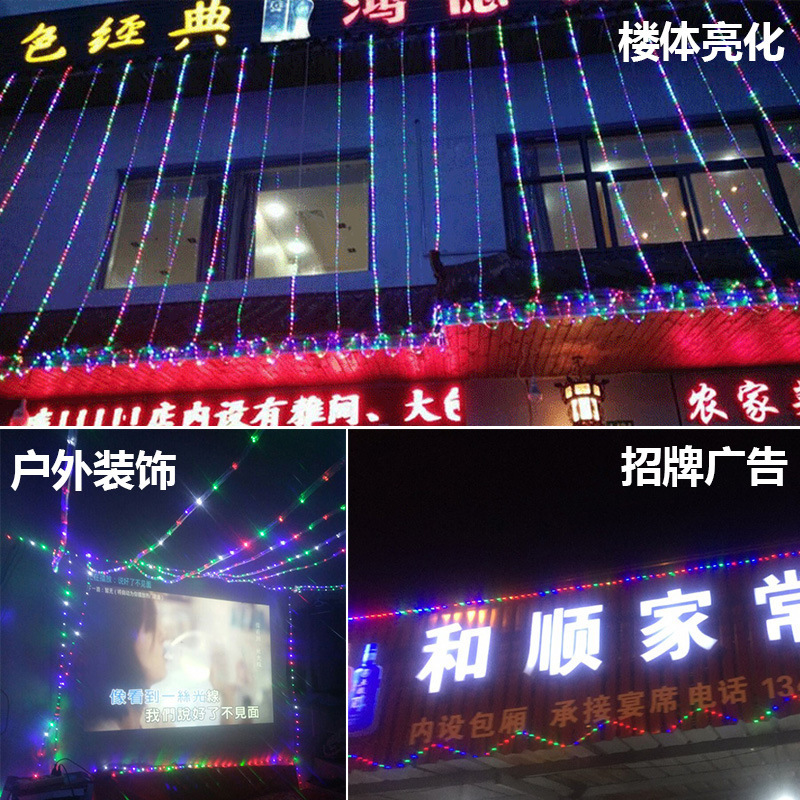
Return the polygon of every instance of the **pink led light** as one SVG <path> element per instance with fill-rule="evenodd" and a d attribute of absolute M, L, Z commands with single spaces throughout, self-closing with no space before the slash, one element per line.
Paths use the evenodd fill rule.
<path fill-rule="evenodd" d="M 33 77 L 27 92 L 3 143 L 2 148 L 0 148 L 0 159 L 1 161 L 10 142 L 23 115 L 35 88 L 42 74 L 42 70 L 40 68 Z"/>
<path fill-rule="evenodd" d="M 8 90 L 15 80 L 17 76 L 17 73 L 13 73 L 9 75 L 0 93 L 0 105 L 3 101 L 4 100 Z"/>
<path fill-rule="evenodd" d="M 375 136 L 375 76 L 374 35 L 370 33 L 368 39 L 368 105 L 369 127 L 369 153 L 370 175 L 369 197 L 370 219 L 370 267 L 373 278 L 375 320 L 376 332 L 381 333 L 380 289 L 379 285 L 376 244 L 377 240 L 376 191 L 375 166 L 376 159 Z"/>

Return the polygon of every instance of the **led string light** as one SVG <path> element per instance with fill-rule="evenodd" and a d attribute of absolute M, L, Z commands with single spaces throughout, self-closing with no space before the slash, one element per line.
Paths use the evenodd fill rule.
<path fill-rule="evenodd" d="M 288 618 L 288 655 L 287 664 L 289 672 L 289 686 L 293 713 L 294 733 L 294 747 L 295 761 L 299 761 L 300 745 L 300 715 L 296 687 L 296 675 L 295 668 L 296 664 L 294 630 L 294 623 L 293 616 L 295 612 L 291 596 L 288 597 L 287 620 Z"/>
<path fill-rule="evenodd" d="M 342 531 L 333 536 L 329 537 L 318 544 L 300 551 L 296 554 L 290 555 L 270 565 L 251 572 L 234 575 L 225 575 L 225 578 L 232 581 L 239 581 L 258 576 L 263 576 L 266 578 L 273 578 L 264 574 L 293 563 L 301 559 L 312 555 L 317 552 L 322 548 L 334 543 L 343 535 Z M 266 555 L 279 547 L 291 544 L 299 538 L 300 533 L 287 540 L 283 540 L 264 551 L 261 555 Z M 219 573 L 207 573 L 211 576 L 219 576 Z"/>
<path fill-rule="evenodd" d="M 526 236 L 531 263 L 532 279 L 532 285 L 535 291 L 534 303 L 538 303 L 541 289 L 538 265 L 538 260 L 534 241 L 531 217 L 524 186 L 522 172 L 519 141 L 517 132 L 513 102 L 511 90 L 507 55 L 505 48 L 502 21 L 498 19 L 497 28 L 497 36 L 500 55 L 507 113 L 512 140 L 512 158 L 520 205 L 522 210 Z"/>
<path fill-rule="evenodd" d="M 695 52 L 692 57 L 700 75 L 733 146 L 753 179 L 762 195 L 781 222 L 784 228 L 798 245 L 800 245 L 800 238 L 790 225 L 774 201 L 770 192 L 758 176 L 758 170 L 754 169 L 745 155 L 733 130 L 730 125 L 708 80 L 699 58 Z M 671 9 L 676 19 L 681 22 L 672 0 L 668 0 Z"/>
<path fill-rule="evenodd" d="M 310 532 L 323 523 L 328 521 L 336 515 L 345 511 L 345 504 L 331 510 L 317 518 L 302 529 L 290 535 L 283 535 L 278 541 L 248 558 L 213 572 L 206 573 L 214 577 L 223 577 L 231 570 L 247 565 L 267 555 L 280 547 L 287 546 L 299 540 L 306 532 Z M 244 544 L 246 549 L 258 541 L 254 539 Z M 234 577 L 247 577 L 254 573 L 238 573 Z M 267 534 L 263 531 L 259 531 L 259 538 Z"/>
<path fill-rule="evenodd" d="M 2 312 L 26 264 L 43 225 L 44 220 L 59 186 L 78 134 L 81 127 L 90 98 L 101 70 L 101 66 L 97 65 L 93 71 L 89 87 L 85 96 L 78 116 L 70 136 L 67 147 L 63 156 L 56 175 L 34 229 L 30 237 L 22 258 L 7 288 L 0 305 L 0 313 Z"/>
<path fill-rule="evenodd" d="M 100 252 L 80 303 L 67 331 L 62 339 L 61 348 L 63 352 L 67 352 L 67 344 L 78 322 L 81 317 L 91 294 L 97 285 L 97 280 L 100 270 L 104 264 L 116 231 L 126 190 L 133 167 L 145 119 L 148 113 L 157 72 L 161 61 L 160 57 L 155 60 L 151 72 L 142 109 L 135 132 L 131 151 L 125 171 L 122 177 L 110 224 Z"/>
<path fill-rule="evenodd" d="M 186 70 L 190 60 L 190 54 L 186 53 L 182 60 L 161 154 L 144 224 L 142 230 L 124 296 L 106 343 L 106 348 L 111 348 L 124 318 L 143 258 L 146 244 L 152 225 L 163 178 L 166 161 L 170 147 L 179 105 L 182 93 Z"/>
<path fill-rule="evenodd" d="M 185 226 L 197 172 L 201 148 L 204 138 L 213 85 L 218 62 L 219 51 L 215 49 L 211 65 L 208 84 L 201 116 L 201 120 L 186 192 L 183 202 L 180 220 L 174 237 L 172 237 L 172 217 L 170 221 L 170 236 L 172 243 L 169 249 L 168 261 L 156 311 L 148 340 L 148 349 L 152 349 L 155 335 L 171 277 L 172 270 L 176 259 L 179 245 Z"/>
<path fill-rule="evenodd" d="M 0 161 L 1 161 L 17 128 L 35 88 L 42 74 L 42 70 L 40 68 L 33 77 L 27 92 L 18 110 L 14 120 L 7 134 L 3 144 L 0 150 Z"/>
<path fill-rule="evenodd" d="M 62 488 L 60 506 L 60 539 L 59 544 L 53 554 L 51 565 L 53 572 L 57 573 L 62 559 L 67 551 L 69 507 L 69 499 L 72 481 L 72 471 Z M 73 431 L 67 434 L 67 444 L 66 457 L 67 463 L 74 463 L 74 453 L 77 436 Z"/>
<path fill-rule="evenodd" d="M 483 758 L 502 754 L 501 748 L 514 744 L 517 740 L 526 740 L 544 745 L 553 749 L 565 749 L 579 746 L 598 733 L 604 733 L 609 728 L 621 731 L 628 736 L 668 734 L 676 732 L 685 723 L 704 715 L 714 718 L 727 725 L 734 725 L 744 721 L 739 718 L 725 714 L 714 709 L 698 707 L 681 717 L 679 721 L 664 728 L 651 731 L 616 720 L 608 719 L 593 724 L 588 732 L 572 742 L 562 742 L 557 739 L 524 730 L 515 732 L 496 745 L 483 752 L 472 753 L 445 743 L 433 742 L 411 754 L 402 760 L 393 764 L 385 763 L 352 753 L 348 756 L 356 764 L 363 767 L 387 770 L 412 766 L 426 757 L 440 752 L 463 758 Z M 752 719 L 748 724 L 757 724 L 773 718 L 782 707 L 774 703 L 771 707 Z M 781 698 L 784 705 L 800 699 L 800 695 L 795 694 Z"/>
<path fill-rule="evenodd" d="M 478 306 L 483 309 L 484 297 L 484 270 L 483 247 L 482 220 L 478 147 L 477 118 L 471 36 L 471 28 L 467 22 L 465 39 L 468 71 L 469 98 L 472 142 L 473 169 L 475 200 L 477 245 L 478 267 Z M 409 304 L 409 323 L 411 318 Z"/>
<path fill-rule="evenodd" d="M 264 128 L 262 136 L 262 144 L 260 158 L 260 163 L 256 191 L 256 200 L 262 191 L 267 150 L 269 139 L 275 73 L 279 46 L 275 44 L 272 49 Z M 241 326 L 244 302 L 247 296 L 250 277 L 255 250 L 256 232 L 255 220 L 253 220 L 250 242 L 247 252 L 243 287 L 236 313 L 236 339 L 237 343 L 242 341 L 242 331 Z"/>
<path fill-rule="evenodd" d="M 379 337 L 382 331 L 380 304 L 380 292 L 377 262 L 377 230 L 375 166 L 376 160 L 375 115 L 375 69 L 374 34 L 370 33 L 368 37 L 368 107 L 369 129 L 369 160 L 370 174 L 369 197 L 370 225 L 370 267 L 373 279 L 375 320 L 375 327 Z"/>
<path fill-rule="evenodd" d="M 800 43 L 800 35 L 794 25 L 791 19 L 787 13 L 779 0 L 772 0 L 780 12 L 782 17 L 784 21 L 789 27 L 792 33 L 796 40 Z"/>
<path fill-rule="evenodd" d="M 334 287 L 336 322 L 336 340 L 338 344 L 341 334 L 340 270 L 340 257 L 341 235 L 340 229 L 341 211 L 341 152 L 343 107 L 342 106 L 342 57 L 343 41 L 340 36 L 337 45 L 337 87 L 336 104 L 337 108 L 336 115 L 336 158 L 334 222 L 335 226 L 334 261 Z"/>
<path fill-rule="evenodd" d="M 66 243 L 59 258 L 54 272 L 47 289 L 27 330 L 20 341 L 14 360 L 19 360 L 39 322 L 51 296 L 74 242 L 99 170 L 116 117 L 132 66 L 132 60 L 127 60 L 117 90 L 114 102 L 108 117 L 105 129 L 84 194 L 74 220 Z"/>
<path fill-rule="evenodd" d="M 228 191 L 234 141 L 238 126 L 238 116 L 248 48 L 244 47 L 241 54 L 231 124 L 221 187 L 219 205 L 209 264 L 207 269 L 195 327 L 191 342 L 189 347 L 195 348 L 203 327 L 205 306 L 209 295 L 211 281 L 216 269 L 220 248 L 225 210 Z"/>
<path fill-rule="evenodd" d="M 690 126 L 661 61 L 657 61 L 656 65 L 681 121 L 681 125 L 686 133 L 694 153 L 703 168 L 711 186 L 725 213 L 739 238 L 745 246 L 758 271 L 765 280 L 771 281 L 770 273 L 763 265 L 722 194 L 701 150 L 698 145 Z M 636 1 L 634 7 L 640 22 L 644 21 L 641 9 Z"/>
<path fill-rule="evenodd" d="M 275 573 L 271 575 L 264 575 L 257 577 L 245 579 L 229 578 L 227 582 L 232 583 L 251 583 L 258 584 L 288 573 L 310 569 L 332 560 L 337 557 L 344 555 L 347 550 L 342 546 L 329 556 L 320 559 L 309 564 L 291 567 Z M 283 566 L 301 558 L 305 558 L 318 548 L 316 547 L 290 558 L 276 566 Z M 322 544 L 327 545 L 345 536 L 345 531 L 342 531 L 331 539 Z"/>
<path fill-rule="evenodd" d="M 168 582 L 174 582 L 191 578 L 200 577 L 214 567 L 238 555 L 262 538 L 279 523 L 283 523 L 288 515 L 305 503 L 317 490 L 322 485 L 326 482 L 344 466 L 343 458 L 324 473 L 305 490 L 295 498 L 286 511 L 279 515 L 273 523 L 265 529 L 258 532 L 257 537 L 247 540 L 240 546 L 232 549 L 214 558 L 199 568 L 182 573 L 176 578 L 173 574 L 173 580 Z M 170 572 L 154 565 L 148 565 L 158 570 L 166 575 Z"/>
<path fill-rule="evenodd" d="M 640 572 L 602 581 L 571 584 L 559 587 L 513 595 L 463 601 L 449 604 L 443 604 L 348 617 L 350 623 L 444 611 L 450 609 L 543 597 L 571 592 L 602 588 L 665 578 L 734 568 L 800 557 L 800 551 L 793 551 L 776 552 L 769 555 L 728 560 L 720 559 L 709 559 L 700 563 L 658 572 Z"/>
<path fill-rule="evenodd" d="M 17 72 L 10 74 L 6 81 L 0 94 L 0 104 L 2 104 L 8 90 L 11 86 L 17 77 Z"/>
<path fill-rule="evenodd" d="M 578 255 L 581 272 L 588 297 L 592 299 L 592 291 L 588 273 L 580 243 L 575 214 L 569 194 L 565 168 L 555 120 L 554 111 L 547 73 L 545 61 L 542 49 L 538 22 L 538 18 L 534 16 L 533 23 L 543 83 L 555 148 L 558 167 L 561 177 L 561 189 L 567 211 L 567 216 L 571 225 L 573 239 Z"/>
<path fill-rule="evenodd" d="M 255 766 L 271 766 L 278 765 L 291 766 L 295 764 L 291 757 L 276 753 L 270 756 L 261 756 L 241 760 L 215 759 L 201 760 L 194 762 L 175 762 L 164 764 L 149 765 L 139 764 L 105 764 L 101 767 L 96 767 L 90 770 L 94 773 L 102 772 L 111 772 L 113 777 L 119 775 L 153 773 L 165 773 L 196 769 L 210 769 Z"/>
<path fill-rule="evenodd" d="M 684 254 L 691 265 L 692 269 L 700 284 L 706 286 L 706 282 L 701 274 L 684 238 L 668 197 L 668 193 L 664 188 L 651 156 L 632 103 L 620 64 L 616 48 L 602 7 L 599 12 L 602 19 L 608 40 L 612 46 L 612 52 L 618 76 L 625 100 L 635 128 L 636 134 L 661 198 L 665 206 L 677 237 L 681 244 Z M 717 304 L 712 290 L 713 306 Z"/>
<path fill-rule="evenodd" d="M 800 166 L 773 124 L 758 96 L 746 77 L 738 62 L 728 62 L 734 66 L 742 82 L 746 88 L 749 97 L 758 110 L 760 115 L 772 133 L 789 162 L 795 170 L 800 170 Z M 704 0 L 704 6 L 712 22 L 716 25 L 718 22 L 707 0 Z"/>
<path fill-rule="evenodd" d="M 571 45 L 580 76 L 586 104 L 591 116 L 593 131 L 601 151 L 605 165 L 609 183 L 625 227 L 636 248 L 637 257 L 649 280 L 651 288 L 656 286 L 656 279 L 650 268 L 641 246 L 640 241 L 623 201 L 620 189 L 612 171 L 605 145 L 600 129 L 579 50 L 569 10 L 565 7 L 564 9 Z"/>
<path fill-rule="evenodd" d="M 411 328 L 413 324 L 411 286 L 411 245 L 410 222 L 409 185 L 408 134 L 408 102 L 405 47 L 405 31 L 403 27 L 400 32 L 400 67 L 401 89 L 401 137 L 403 172 L 403 203 L 404 225 L 404 241 L 406 288 L 406 298 L 408 327 Z"/>
<path fill-rule="evenodd" d="M 434 231 L 434 250 L 440 252 L 442 219 L 441 214 L 441 193 L 439 164 L 438 95 L 438 78 L 436 58 L 437 54 L 436 29 L 432 26 L 429 33 L 430 44 L 431 86 L 432 150 L 433 164 L 435 224 Z"/>
<path fill-rule="evenodd" d="M 60 98 L 65 84 L 72 71 L 73 66 L 68 66 L 65 70 L 55 91 L 52 96 L 46 112 L 39 124 L 26 153 L 13 179 L 0 204 L 0 217 L 3 214 L 30 162 L 32 156 L 37 146 L 42 133 L 48 122 L 52 113 Z M 31 93 L 38 77 L 38 73 L 32 84 Z"/>
<path fill-rule="evenodd" d="M 771 62 L 780 75 L 785 85 L 790 92 L 796 104 L 800 106 L 800 97 L 777 61 Z M 755 20 L 752 15 L 744 0 L 739 0 L 751 24 L 755 24 Z M 795 37 L 800 43 L 800 35 L 789 20 L 784 15 L 784 21 L 788 23 Z M 778 3 L 779 9 L 780 4 Z"/>
<path fill-rule="evenodd" d="M 72 560 L 68 559 L 64 585 L 61 591 L 61 601 L 64 608 L 61 621 L 59 654 L 57 670 L 56 696 L 53 715 L 42 734 L 42 742 L 37 754 L 39 769 L 43 770 L 47 762 L 57 760 L 60 738 L 60 727 L 63 698 L 73 664 L 77 641 L 84 623 L 86 604 L 89 591 L 89 580 L 86 581 L 80 612 L 70 622 L 70 610 L 75 600 L 75 592 Z"/>
<path fill-rule="evenodd" d="M 192 513 L 204 504 L 227 480 L 243 463 L 259 440 L 261 432 L 248 438 L 248 442 L 237 459 L 226 469 L 220 475 L 213 483 L 186 508 L 165 534 L 158 539 L 155 543 L 137 553 L 134 557 L 123 562 L 114 568 L 98 570 L 94 569 L 89 565 L 90 573 L 96 575 L 106 575 L 124 571 L 136 565 L 137 562 L 164 545 L 167 541 Z"/>

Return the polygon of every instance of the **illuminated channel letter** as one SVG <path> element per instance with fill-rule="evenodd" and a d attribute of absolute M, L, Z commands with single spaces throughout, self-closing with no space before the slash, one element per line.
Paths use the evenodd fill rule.
<path fill-rule="evenodd" d="M 680 588 L 668 591 L 665 598 L 641 602 L 641 617 L 653 616 L 657 621 L 641 630 L 645 637 L 642 644 L 648 649 L 640 655 L 647 663 L 669 652 L 672 661 L 679 660 L 688 655 L 692 640 L 703 649 L 709 650 L 718 641 L 699 630 L 699 625 L 709 617 L 699 612 L 698 608 L 705 608 L 711 606 L 711 593 L 707 591 L 687 594 L 683 594 Z"/>
<path fill-rule="evenodd" d="M 423 647 L 423 652 L 430 654 L 430 658 L 421 671 L 416 675 L 417 679 L 423 681 L 430 678 L 429 693 L 436 693 L 440 691 L 445 670 L 454 670 L 454 681 L 460 682 L 470 675 L 476 679 L 485 677 L 487 670 L 491 631 L 491 626 L 463 629 L 457 622 L 427 631 L 426 636 L 433 641 Z M 451 638 L 453 634 L 458 634 L 458 638 Z M 471 646 L 474 640 L 476 647 Z"/>
<path fill-rule="evenodd" d="M 795 643 L 800 643 L 800 582 L 798 578 L 796 569 L 784 570 L 784 579 L 782 583 L 775 575 L 768 575 L 764 580 L 767 585 L 758 587 L 754 590 L 756 605 L 765 605 L 769 600 L 769 608 L 771 616 L 766 622 L 768 637 L 770 641 L 780 641 L 782 632 L 781 628 L 785 626 L 790 628 Z"/>
<path fill-rule="evenodd" d="M 600 650 L 600 620 L 589 618 L 594 614 L 600 614 L 604 608 L 601 604 L 593 606 L 572 609 L 556 608 L 552 614 L 544 615 L 538 611 L 533 613 L 529 651 L 524 672 L 530 674 L 536 669 L 541 672 L 548 672 L 552 675 L 568 675 L 582 663 L 594 671 L 603 663 L 596 657 Z"/>

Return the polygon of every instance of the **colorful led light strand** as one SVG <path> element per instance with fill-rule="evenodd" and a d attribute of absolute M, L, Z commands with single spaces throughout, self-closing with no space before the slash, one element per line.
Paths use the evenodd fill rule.
<path fill-rule="evenodd" d="M 471 32 L 469 24 L 467 22 L 465 41 L 467 60 L 472 147 L 473 170 L 475 201 L 477 246 L 478 268 L 478 305 L 483 308 L 484 296 L 484 269 L 481 201 L 477 117 L 472 51 Z"/>
<path fill-rule="evenodd" d="M 62 559 L 67 551 L 68 527 L 69 513 L 69 500 L 72 481 L 72 471 L 70 471 L 69 477 L 62 487 L 60 507 L 60 539 L 58 547 L 54 551 L 51 566 L 54 573 L 58 572 L 59 566 Z M 77 437 L 76 432 L 72 431 L 67 434 L 67 444 L 66 455 L 67 463 L 74 463 L 74 453 Z"/>
<path fill-rule="evenodd" d="M 7 288 L 0 305 L 0 313 L 2 312 L 20 276 L 26 265 L 32 250 L 41 230 L 45 218 L 60 184 L 61 179 L 63 175 L 85 115 L 91 95 L 101 70 L 101 66 L 97 65 L 93 71 L 91 81 L 70 136 L 67 147 L 63 156 L 56 175 L 34 229 L 30 237 L 22 258 Z"/>
<path fill-rule="evenodd" d="M 271 122 L 271 117 L 275 75 L 278 52 L 278 44 L 272 47 L 271 57 L 270 76 L 268 86 L 266 108 L 256 192 L 256 202 L 262 190 Z M 255 250 L 256 232 L 255 220 L 253 220 L 250 242 L 247 252 L 243 287 L 236 313 L 236 342 L 242 341 L 242 330 L 241 326 L 243 309 L 247 294 Z"/>
<path fill-rule="evenodd" d="M 774 561 L 800 557 L 800 553 L 796 549 L 764 555 L 737 559 L 711 558 L 699 563 L 659 571 L 624 574 L 620 577 L 592 582 L 568 584 L 559 587 L 519 594 L 469 600 L 447 604 L 440 604 L 416 608 L 411 608 L 347 617 L 350 623 L 438 612 L 452 609 L 543 597 L 571 592 L 602 588 L 684 575 L 741 567 Z"/>
<path fill-rule="evenodd" d="M 603 9 L 599 8 L 599 13 L 602 19 L 608 40 L 612 45 L 611 49 L 624 97 L 635 128 L 636 134 L 661 198 L 665 206 L 677 237 L 697 279 L 701 285 L 706 285 L 704 280 L 683 236 L 678 222 L 668 198 L 668 193 L 665 189 L 651 157 L 647 143 L 634 110 L 626 82 L 622 71 L 614 42 Z M 716 305 L 716 300 L 712 291 L 713 304 Z"/>
<path fill-rule="evenodd" d="M 204 140 L 205 132 L 213 85 L 219 57 L 219 51 L 215 49 L 212 61 L 195 150 L 193 156 L 189 180 L 183 202 L 180 219 L 174 236 L 172 236 L 172 218 L 170 222 L 170 237 L 172 244 L 169 249 L 168 261 L 156 311 L 148 340 L 148 348 L 152 348 L 156 331 L 170 281 L 180 242 L 185 226 L 197 172 L 202 144 Z"/>
<path fill-rule="evenodd" d="M 401 138 L 403 185 L 404 250 L 405 260 L 407 318 L 409 328 L 413 325 L 411 281 L 411 245 L 410 222 L 409 185 L 408 134 L 408 101 L 405 45 L 406 47 L 405 29 L 401 29 L 400 36 L 400 68 L 401 90 Z"/>
<path fill-rule="evenodd" d="M 522 210 L 526 236 L 531 265 L 532 279 L 532 286 L 535 291 L 534 301 L 538 302 L 541 288 L 538 265 L 538 260 L 534 240 L 531 217 L 524 186 L 521 163 L 519 140 L 517 132 L 510 82 L 507 53 L 505 48 L 502 21 L 498 19 L 497 28 L 497 37 L 500 56 L 507 115 L 512 139 L 512 158 L 520 206 Z"/>
<path fill-rule="evenodd" d="M 96 288 L 98 275 L 106 260 L 119 221 L 126 190 L 133 167 L 143 127 L 150 105 L 154 85 L 161 61 L 160 57 L 153 63 L 142 109 L 137 125 L 129 158 L 124 172 L 111 218 L 111 222 L 90 278 L 86 286 L 82 299 L 64 336 L 61 343 L 62 351 L 66 352 L 68 342 L 76 326 L 82 315 L 92 291 Z"/>
<path fill-rule="evenodd" d="M 0 150 L 0 161 L 1 161 L 23 115 L 35 88 L 42 74 L 42 70 L 38 70 L 32 79 L 27 92 L 18 110 L 14 120 L 7 134 L 3 144 Z"/>
<path fill-rule="evenodd" d="M 789 27 L 796 40 L 800 43 L 800 34 L 794 25 L 792 21 L 779 0 L 772 0 L 780 12 L 784 21 Z"/>
<path fill-rule="evenodd" d="M 341 459 L 295 498 L 286 511 L 277 516 L 276 520 L 266 529 L 258 533 L 256 537 L 246 541 L 240 546 L 232 549 L 212 559 L 200 567 L 190 571 L 182 573 L 178 578 L 173 575 L 173 579 L 161 578 L 167 582 L 175 582 L 191 578 L 199 577 L 218 565 L 238 555 L 262 538 L 262 533 L 266 534 L 278 523 L 283 523 L 287 516 L 302 505 L 306 503 L 309 497 L 313 495 L 321 485 L 326 482 L 344 466 L 345 460 Z M 157 569 L 166 576 L 170 571 L 149 564 L 151 568 Z"/>
<path fill-rule="evenodd" d="M 90 572 L 95 575 L 100 574 L 105 575 L 124 571 L 130 567 L 135 566 L 137 562 L 165 544 L 166 542 L 193 512 L 204 504 L 208 498 L 212 496 L 242 464 L 257 443 L 261 435 L 260 432 L 250 437 L 238 458 L 226 469 L 220 475 L 211 485 L 188 506 L 163 536 L 162 536 L 153 544 L 139 552 L 134 557 L 123 562 L 116 567 L 110 569 L 96 570 L 90 567 Z"/>
<path fill-rule="evenodd" d="M 370 267 L 373 279 L 375 319 L 376 330 L 380 336 L 382 330 L 381 319 L 379 285 L 377 261 L 377 223 L 376 200 L 376 172 L 375 168 L 376 160 L 375 119 L 375 69 L 374 34 L 370 33 L 368 37 L 368 106 L 369 128 L 369 159 L 370 175 L 369 198 L 370 226 Z"/>
<path fill-rule="evenodd" d="M 56 759 L 59 751 L 61 714 L 63 699 L 72 667 L 78 639 L 84 624 L 85 612 L 89 589 L 89 580 L 86 581 L 80 612 L 70 622 L 70 610 L 75 602 L 76 590 L 74 586 L 73 565 L 72 560 L 68 558 L 64 585 L 61 591 L 61 599 L 64 609 L 62 613 L 57 672 L 56 695 L 53 714 L 42 735 L 42 743 L 37 753 L 39 769 L 44 769 L 46 763 Z"/>
<path fill-rule="evenodd" d="M 21 340 L 14 358 L 20 359 L 34 332 L 48 303 L 74 242 L 103 159 L 112 128 L 116 117 L 132 66 L 132 60 L 127 60 L 117 88 L 115 99 L 107 120 L 105 130 L 94 163 L 92 170 L 78 210 L 76 214 L 66 243 L 58 260 L 55 270 L 43 297 L 31 322 Z"/>
<path fill-rule="evenodd" d="M 438 111 L 439 104 L 438 93 L 438 78 L 436 57 L 437 53 L 436 29 L 431 27 L 429 33 L 429 49 L 431 69 L 431 110 L 432 132 L 432 147 L 434 190 L 434 209 L 435 213 L 434 226 L 434 250 L 439 252 L 441 245 L 441 230 L 442 226 L 440 173 L 439 166 L 439 144 Z"/>
<path fill-rule="evenodd" d="M 355 754 L 349 754 L 349 758 L 358 766 L 385 770 L 406 768 L 427 757 L 442 752 L 458 757 L 475 759 L 494 756 L 501 752 L 501 748 L 514 744 L 518 739 L 531 741 L 556 749 L 565 749 L 579 746 L 598 733 L 604 733 L 609 728 L 623 731 L 630 735 L 653 735 L 673 733 L 681 728 L 683 724 L 702 716 L 706 716 L 718 719 L 723 724 L 734 725 L 744 721 L 732 715 L 728 715 L 711 708 L 697 707 L 681 717 L 679 721 L 661 729 L 650 731 L 615 720 L 607 719 L 593 724 L 588 732 L 572 742 L 561 742 L 557 739 L 524 730 L 515 732 L 496 745 L 483 752 L 471 753 L 443 742 L 433 742 L 421 748 L 395 764 L 388 764 Z M 774 703 L 771 707 L 745 724 L 758 724 L 772 718 L 782 707 Z M 789 703 L 800 699 L 798 694 L 782 697 L 784 707 Z"/>
<path fill-rule="evenodd" d="M 336 113 L 336 157 L 334 221 L 335 227 L 334 258 L 334 291 L 336 322 L 336 336 L 337 342 L 341 334 L 340 268 L 340 257 L 341 235 L 340 227 L 341 215 L 341 154 L 343 110 L 342 101 L 342 57 L 343 41 L 340 36 L 337 43 L 337 76 Z"/>
<path fill-rule="evenodd" d="M 233 111 L 220 193 L 219 207 L 209 263 L 206 273 L 196 322 L 190 346 L 195 348 L 203 327 L 205 306 L 209 295 L 211 281 L 215 272 L 219 255 L 228 190 L 234 141 L 238 126 L 238 117 L 248 48 L 244 47 L 241 54 L 235 94 Z"/>
<path fill-rule="evenodd" d="M 170 147 L 186 72 L 190 59 L 190 54 L 186 53 L 182 60 L 177 82 L 175 94 L 170 111 L 170 115 L 155 179 L 149 201 L 147 213 L 140 237 L 130 275 L 127 282 L 124 296 L 106 343 L 106 348 L 111 348 L 121 326 L 125 315 L 144 255 L 145 247 L 152 225 L 163 178 L 166 161 Z"/>
<path fill-rule="evenodd" d="M 287 663 L 290 695 L 292 705 L 294 729 L 293 746 L 296 761 L 299 761 L 300 745 L 300 715 L 296 687 L 296 675 L 295 668 L 296 664 L 294 630 L 294 622 L 293 615 L 295 613 L 291 595 L 287 599 L 287 609 L 288 631 L 287 636 L 288 654 Z"/>
<path fill-rule="evenodd" d="M 728 62 L 733 65 L 746 89 L 749 97 L 758 110 L 761 117 L 772 133 L 789 162 L 795 170 L 800 170 L 800 165 L 795 158 L 778 132 L 768 115 L 756 92 L 746 77 L 738 62 L 732 62 Z M 704 0 L 703 4 L 713 24 L 719 24 L 707 0 Z"/>
<path fill-rule="evenodd" d="M 575 214 L 569 194 L 561 146 L 559 140 L 547 73 L 546 64 L 542 49 L 538 22 L 538 18 L 534 17 L 533 23 L 543 83 L 555 149 L 558 167 L 561 177 L 561 189 L 567 211 L 567 216 L 571 225 L 573 239 L 578 256 L 584 284 L 589 297 L 592 298 L 592 291 L 583 253 L 580 243 Z"/>
<path fill-rule="evenodd" d="M 605 171 L 624 225 L 635 246 L 638 260 L 648 277 L 651 287 L 655 287 L 656 279 L 650 268 L 633 224 L 623 200 L 619 185 L 616 180 L 612 171 L 604 142 L 599 125 L 582 60 L 577 43 L 569 9 L 565 7 L 564 11 L 567 23 L 569 38 L 576 64 L 580 75 L 585 101 L 591 117 L 593 132 L 600 148 L 605 165 Z"/>
<path fill-rule="evenodd" d="M 8 90 L 11 86 L 15 80 L 17 76 L 16 72 L 9 75 L 0 93 L 0 104 L 2 104 Z"/>
<path fill-rule="evenodd" d="M 42 133 L 48 123 L 49 119 L 61 96 L 65 84 L 72 71 L 73 66 L 68 66 L 62 75 L 58 85 L 52 96 L 46 112 L 39 124 L 26 153 L 13 179 L 0 204 L 0 217 L 3 214 L 30 162 L 32 156 L 37 146 Z"/>
<path fill-rule="evenodd" d="M 735 133 L 731 127 L 707 78 L 701 62 L 696 53 L 692 53 L 692 57 L 705 87 L 709 94 L 711 99 L 735 150 L 744 163 L 746 169 L 771 208 L 782 224 L 784 231 L 793 238 L 796 244 L 800 245 L 800 237 L 792 228 L 774 200 L 771 193 L 758 176 L 759 170 L 752 167 L 748 159 L 744 154 Z M 668 0 L 668 4 L 680 25 L 680 18 L 672 0 Z M 795 94 L 796 99 L 800 104 L 800 99 Z M 772 62 L 777 66 L 777 62 Z M 614 51 L 616 60 L 616 51 Z"/>
<path fill-rule="evenodd" d="M 767 280 L 771 280 L 770 274 L 759 258 L 721 192 L 714 176 L 708 166 L 705 158 L 697 143 L 682 107 L 676 95 L 662 63 L 658 61 L 656 65 L 675 108 L 678 114 L 683 128 L 686 133 L 694 153 L 704 170 L 715 194 L 738 237 L 742 241 L 761 276 Z M 635 2 L 634 6 L 640 23 L 644 20 L 639 4 Z"/>

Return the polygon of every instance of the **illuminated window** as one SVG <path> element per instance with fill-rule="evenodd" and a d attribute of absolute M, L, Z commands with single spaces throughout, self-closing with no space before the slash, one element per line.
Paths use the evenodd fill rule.
<path fill-rule="evenodd" d="M 222 193 L 222 173 L 198 171 L 192 179 L 190 174 L 166 177 L 155 194 L 156 174 L 129 180 L 123 192 L 103 288 L 121 288 L 127 286 L 135 269 L 135 286 L 156 286 L 193 283 L 204 280 L 210 264 L 214 262 L 214 279 L 271 278 L 364 271 L 368 269 L 368 162 L 362 158 L 332 163 L 308 163 L 266 168 L 263 173 L 247 165 L 232 169 L 227 188 L 222 229 L 217 231 Z"/>
<path fill-rule="evenodd" d="M 515 169 L 512 142 L 501 141 L 501 168 L 509 249 L 521 254 L 528 250 L 526 221 L 519 195 L 519 180 L 521 176 L 536 249 L 541 252 L 648 245 L 732 239 L 740 237 L 780 236 L 796 229 L 800 213 L 800 171 L 790 163 L 796 152 L 800 164 L 800 122 L 780 122 L 775 126 L 783 144 L 758 119 L 719 125 L 691 125 L 694 141 L 706 162 L 703 166 L 689 137 L 679 126 L 643 132 L 641 137 L 634 131 L 603 133 L 604 151 L 592 132 L 565 135 L 555 144 L 551 131 L 541 137 L 521 137 L 519 149 L 520 176 Z"/>

